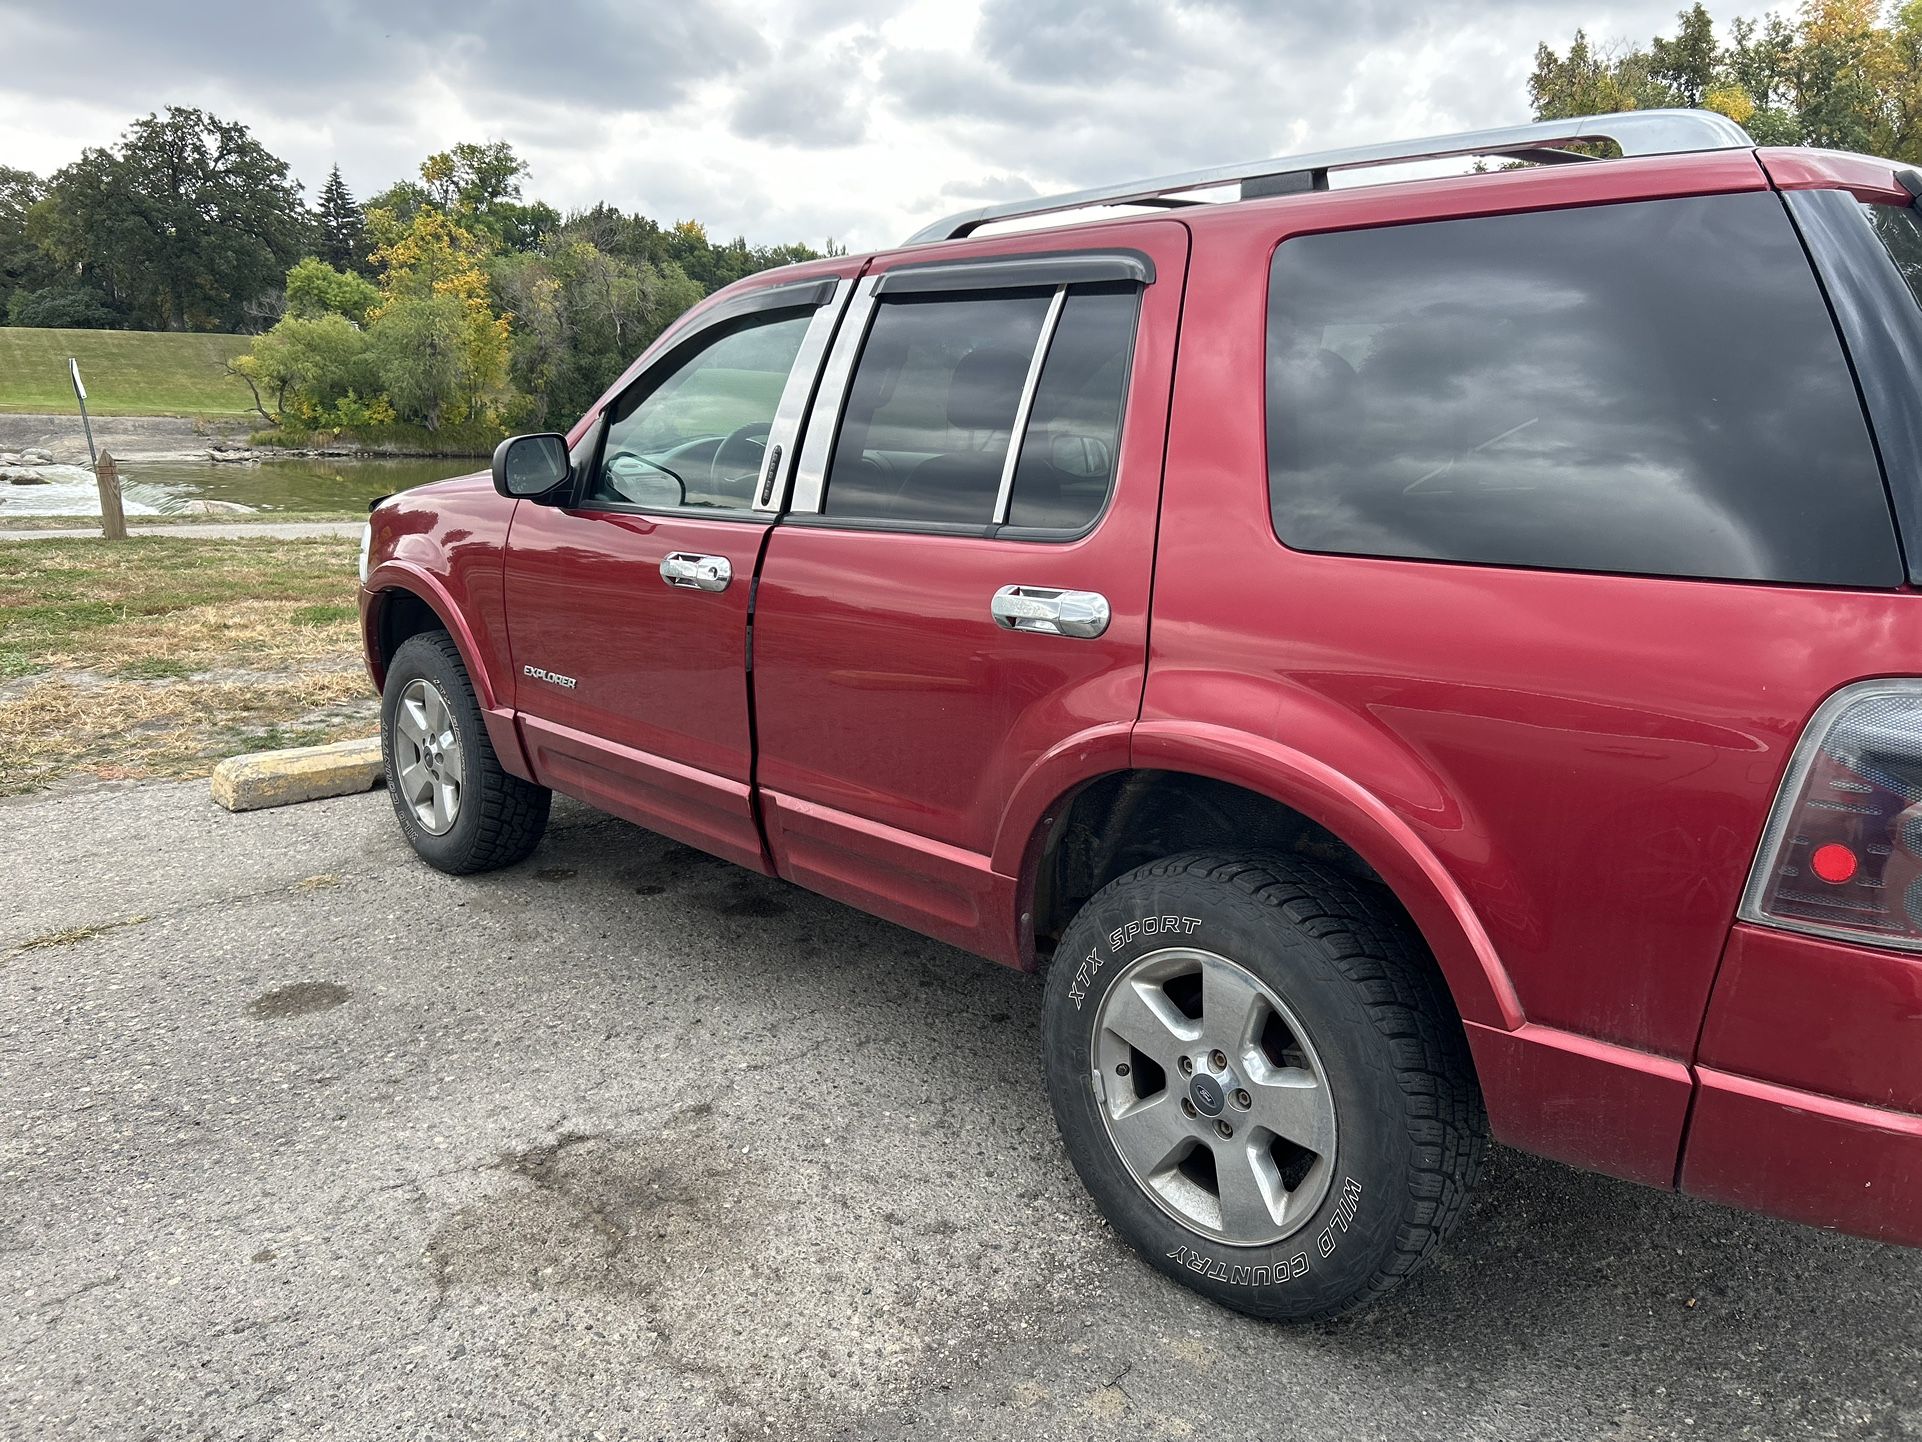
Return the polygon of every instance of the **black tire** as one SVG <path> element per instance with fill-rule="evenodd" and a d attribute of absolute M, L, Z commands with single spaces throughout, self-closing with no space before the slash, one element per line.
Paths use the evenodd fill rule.
<path fill-rule="evenodd" d="M 1045 1056 L 1048 1091 L 1071 1160 L 1108 1221 L 1152 1266 L 1225 1306 L 1263 1319 L 1325 1319 L 1381 1298 L 1420 1267 L 1459 1219 L 1479 1168 L 1487 1127 L 1462 1028 L 1425 948 L 1385 895 L 1332 869 L 1290 856 L 1195 853 L 1147 864 L 1104 887 L 1074 918 L 1052 963 L 1046 991 Z M 1301 1193 L 1302 1219 L 1279 1219 L 1287 1234 L 1263 1245 L 1236 1245 L 1178 1218 L 1135 1177 L 1109 1134 L 1109 1107 L 1139 1106 L 1145 1098 L 1107 1101 L 1124 1084 L 1105 1077 L 1097 1094 L 1096 1016 L 1108 994 L 1137 961 L 1145 978 L 1187 949 L 1227 959 L 1281 1000 L 1310 1041 L 1333 1105 L 1333 1138 L 1324 1161 L 1298 1163 L 1327 1190 L 1313 1212 L 1315 1190 Z M 1228 1104 L 1170 1070 L 1175 1101 L 1199 1129 L 1246 1120 L 1225 1109 L 1214 1124 L 1191 1107 Z M 1128 1093 L 1142 1084 L 1144 1052 L 1135 1057 Z M 1249 1128 L 1240 1145 L 1268 1134 Z"/>
<path fill-rule="evenodd" d="M 430 865 L 449 874 L 461 875 L 502 868 L 523 860 L 535 850 L 546 828 L 552 792 L 504 771 L 492 746 L 476 698 L 457 648 L 448 633 L 436 631 L 415 635 L 401 645 L 388 669 L 381 706 L 384 776 L 402 831 L 417 854 Z M 400 786 L 396 739 L 396 714 L 403 691 L 415 681 L 425 681 L 439 692 L 450 714 L 460 750 L 460 802 L 451 826 L 441 835 L 429 830 L 415 814 Z"/>

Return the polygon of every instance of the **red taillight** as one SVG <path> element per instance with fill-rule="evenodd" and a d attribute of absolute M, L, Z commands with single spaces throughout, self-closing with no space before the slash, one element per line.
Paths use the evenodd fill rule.
<path fill-rule="evenodd" d="M 1797 749 L 1772 812 L 1741 908 L 1743 919 L 1818 934 L 1922 951 L 1922 680 L 1866 682 L 1846 688 L 1821 706 Z"/>
<path fill-rule="evenodd" d="M 1854 852 L 1848 846 L 1832 841 L 1816 848 L 1811 857 L 1811 867 L 1815 875 L 1824 882 L 1835 885 L 1844 884 L 1853 879 L 1859 868 L 1859 862 Z"/>

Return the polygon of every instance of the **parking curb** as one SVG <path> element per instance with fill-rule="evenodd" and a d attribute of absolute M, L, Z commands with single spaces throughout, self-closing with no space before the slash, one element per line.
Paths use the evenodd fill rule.
<path fill-rule="evenodd" d="M 368 791 L 380 782 L 383 768 L 380 739 L 376 737 L 321 745 L 247 754 L 226 759 L 216 766 L 209 785 L 214 802 L 233 812 L 268 808 Z"/>

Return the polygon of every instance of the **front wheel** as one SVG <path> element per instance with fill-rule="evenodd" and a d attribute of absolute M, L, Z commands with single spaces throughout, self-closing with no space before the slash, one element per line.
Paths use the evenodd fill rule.
<path fill-rule="evenodd" d="M 419 857 L 449 874 L 467 874 L 511 865 L 532 853 L 545 830 L 552 792 L 504 771 L 493 748 L 457 647 L 445 632 L 416 634 L 401 645 L 388 669 L 382 701 L 382 734 L 385 780 L 402 830 Z"/>
<path fill-rule="evenodd" d="M 1233 1309 L 1274 1320 L 1328 1317 L 1383 1296 L 1429 1257 L 1462 1210 L 1483 1151 L 1485 1125 L 1461 1027 L 1420 944 L 1388 904 L 1344 875 L 1292 857 L 1190 854 L 1147 865 L 1107 885 L 1074 919 L 1051 966 L 1046 999 L 1046 1072 L 1051 1101 L 1073 1164 L 1115 1229 L 1156 1268 Z"/>

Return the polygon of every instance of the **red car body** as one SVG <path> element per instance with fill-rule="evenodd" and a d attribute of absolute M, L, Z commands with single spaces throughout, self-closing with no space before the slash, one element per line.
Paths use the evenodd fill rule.
<path fill-rule="evenodd" d="M 1823 701 L 1851 682 L 1922 673 L 1922 604 L 1910 583 L 1884 589 L 1723 582 L 1311 553 L 1280 544 L 1270 521 L 1263 386 L 1265 293 L 1275 248 L 1297 234 L 1683 196 L 1835 189 L 1874 205 L 1911 203 L 1888 164 L 1815 152 L 1735 150 L 1408 182 L 943 243 L 942 262 L 1123 247 L 1149 259 L 1113 493 L 1098 525 L 1044 553 L 1018 539 L 847 528 L 773 511 L 755 520 L 570 508 L 503 499 L 482 476 L 421 488 L 376 508 L 362 611 L 373 679 L 408 631 L 437 620 L 456 640 L 506 768 L 650 828 L 1015 967 L 1035 968 L 1049 850 L 1078 794 L 1133 773 L 1199 776 L 1291 809 L 1348 846 L 1398 897 L 1437 960 L 1463 1020 L 1496 1139 L 1576 1166 L 1889 1241 L 1922 1245 L 1922 956 L 1736 921 L 1744 887 L 1793 751 Z M 1092 644 L 1048 645 L 990 622 L 985 599 L 1008 582 L 1101 591 L 1113 620 Z M 929 260 L 913 247 L 757 275 L 704 304 L 806 279 L 870 277 Z M 655 568 L 677 551 L 727 556 L 740 583 L 714 595 L 660 585 Z M 583 679 L 570 690 L 530 680 L 530 665 Z M 668 336 L 606 393 L 609 401 L 674 341 Z M 587 438 L 600 405 L 568 437 Z"/>

